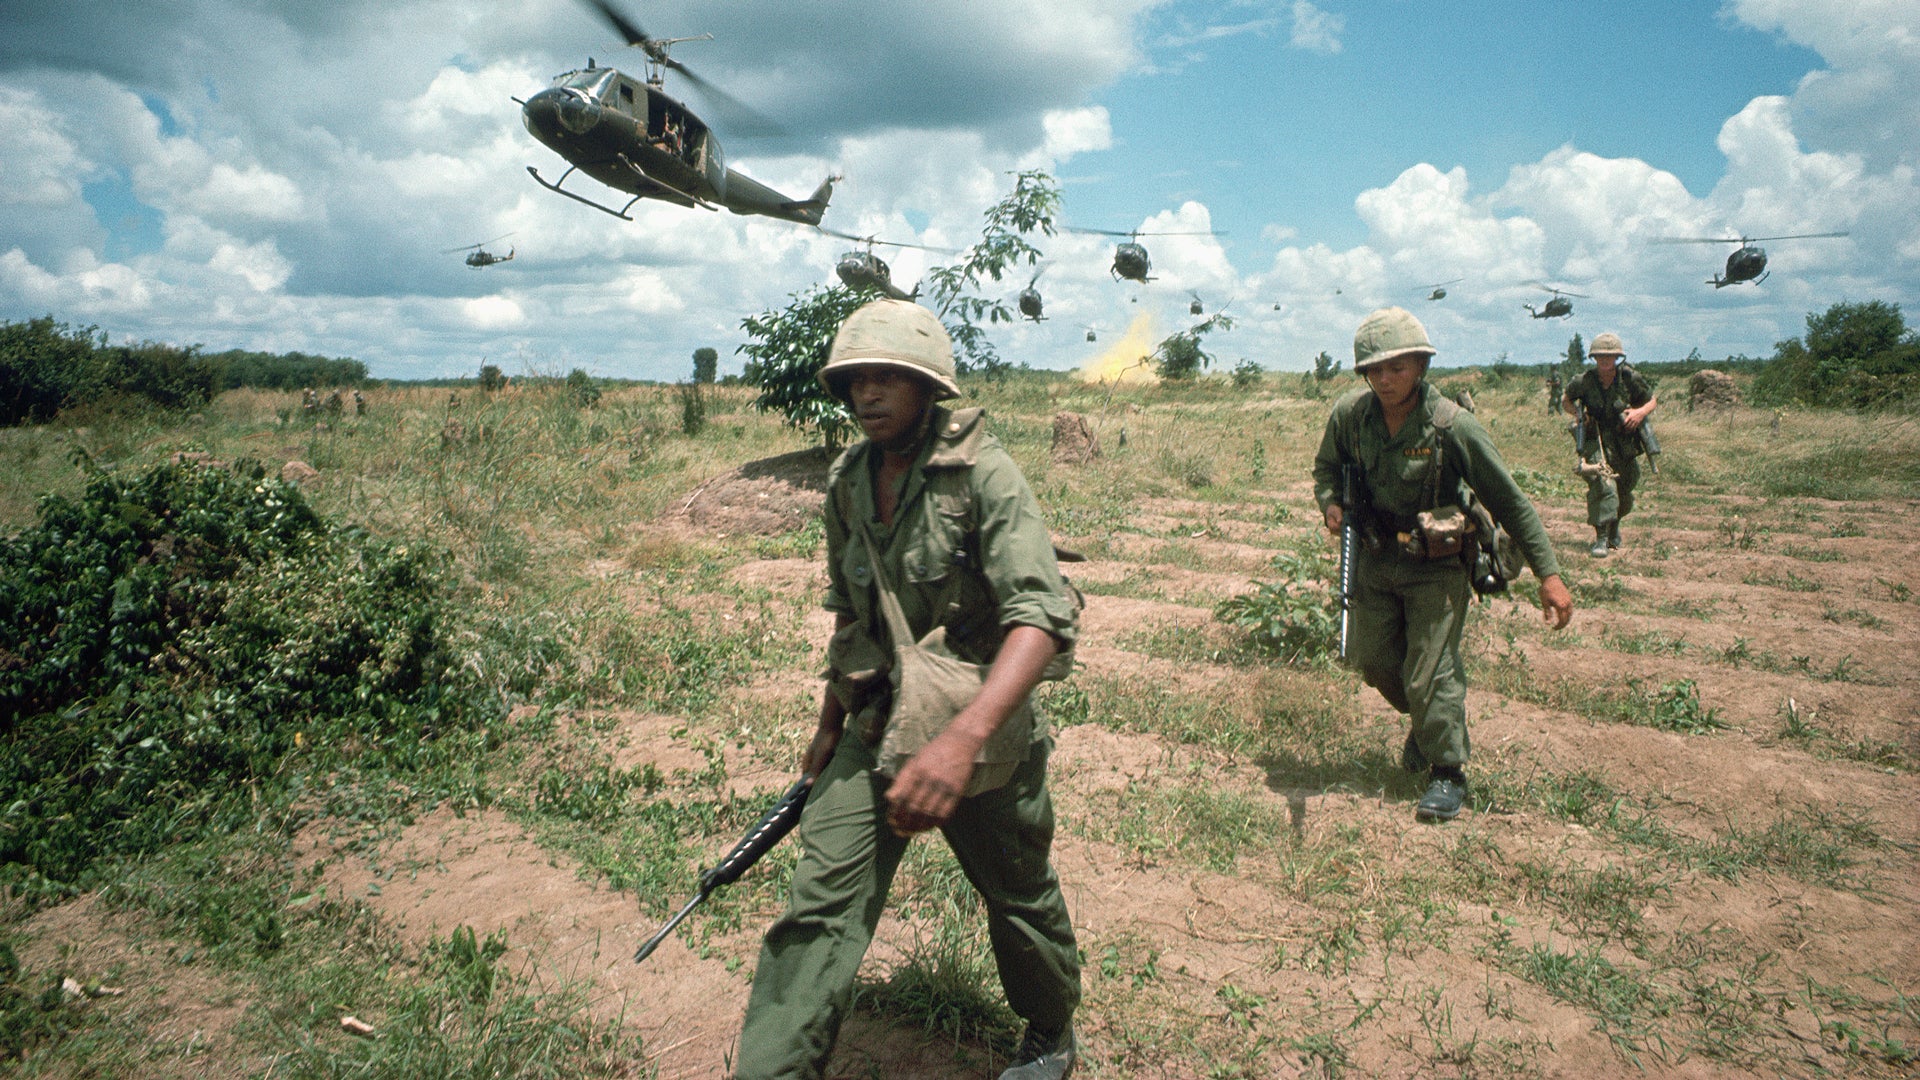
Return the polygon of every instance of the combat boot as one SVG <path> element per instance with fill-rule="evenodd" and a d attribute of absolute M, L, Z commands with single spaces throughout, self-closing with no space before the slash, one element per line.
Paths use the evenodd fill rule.
<path fill-rule="evenodd" d="M 1460 813 L 1467 795 L 1466 781 L 1462 770 L 1456 766 L 1436 766 L 1431 770 L 1429 787 L 1416 806 L 1416 819 L 1425 822 L 1443 822 L 1452 820 Z"/>
<path fill-rule="evenodd" d="M 1617 523 L 1609 523 L 1595 526 L 1595 538 L 1589 550 L 1590 557 L 1603 558 L 1609 554 L 1609 527 L 1617 527 Z"/>
<path fill-rule="evenodd" d="M 1010 1067 L 1001 1074 L 999 1080 L 1063 1080 L 1072 1072 L 1076 1056 L 1076 1046 L 1072 1027 L 1068 1026 L 1064 1031 L 1051 1036 L 1040 1033 L 1029 1027 Z"/>
<path fill-rule="evenodd" d="M 1616 520 L 1608 524 L 1607 542 L 1610 549 L 1619 549 L 1622 545 L 1619 522 Z"/>

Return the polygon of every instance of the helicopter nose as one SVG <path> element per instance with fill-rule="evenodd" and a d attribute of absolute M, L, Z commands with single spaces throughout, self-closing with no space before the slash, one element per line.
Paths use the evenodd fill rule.
<path fill-rule="evenodd" d="M 565 88 L 549 88 L 534 95 L 523 106 L 523 122 L 531 134 L 543 141 L 568 135 L 581 135 L 592 129 L 599 120 L 599 108 L 582 95 Z"/>

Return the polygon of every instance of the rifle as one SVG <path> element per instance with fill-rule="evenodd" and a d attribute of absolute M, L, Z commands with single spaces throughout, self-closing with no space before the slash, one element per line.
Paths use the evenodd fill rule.
<path fill-rule="evenodd" d="M 732 883 L 785 837 L 796 826 L 815 777 L 808 775 L 797 780 L 718 864 L 701 875 L 697 894 L 637 950 L 633 961 L 643 962 L 685 917 L 719 887 Z"/>
<path fill-rule="evenodd" d="M 1643 419 L 1638 429 L 1638 434 L 1646 454 L 1649 467 L 1654 474 L 1658 474 L 1657 458 L 1661 453 L 1661 449 L 1653 428 L 1650 419 Z"/>
<path fill-rule="evenodd" d="M 1349 628 L 1359 541 L 1359 465 L 1352 463 L 1341 465 L 1341 492 L 1342 522 L 1340 538 L 1339 591 L 1340 619 L 1338 654 L 1342 662 L 1348 659 Z"/>

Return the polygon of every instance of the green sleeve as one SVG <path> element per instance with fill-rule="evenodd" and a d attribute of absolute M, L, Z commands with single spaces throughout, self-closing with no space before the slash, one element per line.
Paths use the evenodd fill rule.
<path fill-rule="evenodd" d="M 1531 502 L 1519 488 L 1490 437 L 1474 416 L 1463 411 L 1452 422 L 1451 430 L 1462 476 L 1468 485 L 1497 521 L 1515 540 L 1536 577 L 1542 579 L 1559 573 L 1557 559 L 1543 524 Z"/>
<path fill-rule="evenodd" d="M 832 613 L 852 615 L 856 613 L 849 591 L 841 556 L 850 538 L 850 527 L 844 518 L 838 496 L 842 484 L 851 480 L 845 475 L 857 459 L 855 452 L 858 444 L 840 455 L 828 472 L 827 493 L 823 509 L 823 528 L 826 544 L 829 585 L 823 606 Z"/>
<path fill-rule="evenodd" d="M 1341 450 L 1341 432 L 1347 424 L 1352 422 L 1352 413 L 1360 407 L 1363 396 L 1371 393 L 1370 389 L 1363 387 L 1338 399 L 1329 415 L 1313 465 L 1314 494 L 1323 517 L 1328 506 L 1339 501 L 1340 469 L 1346 460 Z"/>
<path fill-rule="evenodd" d="M 1031 625 L 1046 631 L 1059 641 L 1064 652 L 1077 640 L 1078 608 L 1060 574 L 1049 531 L 1036 499 L 1016 464 L 997 444 L 984 447 L 971 470 L 975 491 L 981 570 L 992 587 L 1000 626 Z"/>

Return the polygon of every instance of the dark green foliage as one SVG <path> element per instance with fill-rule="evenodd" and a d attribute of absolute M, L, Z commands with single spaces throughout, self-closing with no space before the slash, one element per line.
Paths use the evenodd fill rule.
<path fill-rule="evenodd" d="M 1215 619 L 1248 633 L 1252 646 L 1290 663 L 1324 659 L 1337 651 L 1339 636 L 1338 596 L 1331 582 L 1333 568 L 1325 554 L 1282 552 L 1272 560 L 1279 579 L 1257 584 L 1255 591 L 1230 597 L 1215 607 Z"/>
<path fill-rule="evenodd" d="M 1000 377 L 1009 365 L 999 357 L 985 333 L 985 325 L 1013 321 L 1016 315 L 1001 299 L 979 295 L 984 277 L 998 283 L 1007 271 L 1018 266 L 1035 266 L 1044 253 L 1027 241 L 1026 236 L 1036 231 L 1050 238 L 1054 233 L 1053 215 L 1058 211 L 1061 199 L 1058 183 L 1042 169 L 1017 172 L 1014 191 L 986 212 L 981 239 L 969 249 L 963 262 L 932 269 L 928 275 L 930 295 L 954 342 L 958 370 Z"/>
<path fill-rule="evenodd" d="M 489 393 L 503 389 L 508 384 L 502 371 L 497 365 L 485 364 L 479 369 L 478 384 L 481 391 Z"/>
<path fill-rule="evenodd" d="M 1578 375 L 1586 363 L 1586 353 L 1581 335 L 1577 333 L 1571 337 L 1567 350 L 1563 370 L 1569 377 Z"/>
<path fill-rule="evenodd" d="M 1263 371 L 1262 367 L 1252 360 L 1243 358 L 1232 370 L 1232 379 L 1235 387 L 1243 389 L 1249 388 L 1259 383 Z"/>
<path fill-rule="evenodd" d="M 599 401 L 602 392 L 596 381 L 583 369 L 575 368 L 569 374 L 566 380 L 568 397 L 576 406 L 584 408 L 591 407 Z"/>
<path fill-rule="evenodd" d="M 119 399 L 141 399 L 168 408 L 195 408 L 209 401 L 220 385 L 217 367 L 198 353 L 198 346 L 181 347 L 151 342 L 114 346 L 94 326 L 73 330 L 47 316 L 20 323 L 0 323 L 0 427 L 51 419 L 59 410 L 87 403 L 111 403 Z"/>
<path fill-rule="evenodd" d="M 70 1001 L 62 986 L 63 976 L 59 971 L 35 973 L 24 971 L 10 944 L 0 943 L 0 1059 L 17 1062 L 39 1045 L 57 1041 L 89 1021 L 91 1015 L 82 1002 Z"/>
<path fill-rule="evenodd" d="M 449 646 L 450 599 L 435 577 L 444 557 L 427 549 L 388 544 L 356 529 L 329 529 L 296 489 L 251 464 L 231 470 L 166 464 L 136 476 L 96 474 L 80 499 L 46 498 L 37 524 L 0 543 L 0 854 L 0 883 L 33 895 L 84 887 L 96 857 L 145 854 L 190 836 L 246 800 L 249 786 L 275 777 L 293 755 L 417 756 L 438 731 L 479 714 L 489 699 Z"/>
<path fill-rule="evenodd" d="M 1157 372 L 1161 378 L 1170 381 L 1183 381 L 1192 379 L 1204 368 L 1210 368 L 1212 356 L 1200 348 L 1200 339 L 1213 329 L 1231 329 L 1233 322 L 1230 316 L 1217 314 L 1187 330 L 1171 335 L 1160 343 L 1153 354 Z"/>
<path fill-rule="evenodd" d="M 1789 339 L 1777 344 L 1775 355 L 1754 380 L 1752 398 L 1759 405 L 1798 403 L 1851 408 L 1894 407 L 1920 396 L 1920 336 L 1908 331 L 1898 305 L 1879 300 L 1862 303 L 1837 303 L 1821 314 L 1808 314 L 1805 339 Z"/>
<path fill-rule="evenodd" d="M 217 369 L 221 390 L 248 387 L 268 389 L 299 389 L 309 387 L 353 387 L 365 385 L 369 379 L 367 365 L 359 360 L 344 358 L 334 359 L 296 352 L 273 354 L 238 350 L 206 355 L 206 360 Z"/>
<path fill-rule="evenodd" d="M 861 294 L 839 286 L 817 286 L 807 292 L 790 295 L 792 301 L 784 311 L 766 311 L 741 321 L 749 340 L 737 350 L 749 357 L 743 379 L 761 390 L 753 405 L 762 412 L 777 412 L 794 428 L 818 431 L 829 449 L 838 448 L 853 424 L 843 404 L 829 395 L 816 379 L 817 372 L 825 364 L 834 335 L 845 318 L 866 301 Z"/>
<path fill-rule="evenodd" d="M 707 424 L 707 405 L 698 382 L 685 382 L 677 385 L 681 404 L 681 429 L 684 434 L 691 436 L 699 434 Z"/>
<path fill-rule="evenodd" d="M 700 347 L 693 352 L 693 382 L 710 385 L 715 382 L 717 367 L 717 351 L 710 347 Z"/>
<path fill-rule="evenodd" d="M 1328 352 L 1324 350 L 1315 357 L 1313 374 L 1315 381 L 1325 381 L 1331 379 L 1339 373 L 1342 364 Z"/>

